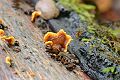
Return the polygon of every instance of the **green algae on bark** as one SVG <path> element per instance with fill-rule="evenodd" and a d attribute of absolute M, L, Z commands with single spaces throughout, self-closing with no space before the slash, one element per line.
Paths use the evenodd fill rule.
<path fill-rule="evenodd" d="M 67 8 L 71 10 L 73 10 L 78 13 L 82 20 L 87 20 L 85 19 L 92 20 L 92 18 L 96 17 L 95 16 L 95 15 L 91 13 L 93 9 L 94 11 L 96 7 L 92 5 L 84 4 L 80 1 L 82 0 L 60 0 L 61 5 L 62 4 Z"/>

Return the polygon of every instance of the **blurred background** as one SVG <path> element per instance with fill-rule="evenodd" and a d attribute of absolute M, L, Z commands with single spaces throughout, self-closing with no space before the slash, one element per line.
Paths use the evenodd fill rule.
<path fill-rule="evenodd" d="M 105 20 L 115 21 L 120 20 L 120 0 L 83 0 L 84 2 L 88 4 L 92 4 L 96 6 L 97 8 L 97 13 L 100 14 L 100 17 Z"/>

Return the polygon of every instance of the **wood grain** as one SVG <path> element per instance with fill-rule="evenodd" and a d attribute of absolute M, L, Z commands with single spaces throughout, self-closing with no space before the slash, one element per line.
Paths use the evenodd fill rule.
<path fill-rule="evenodd" d="M 10 0 L 0 0 L 0 18 L 4 20 L 4 24 L 9 27 L 8 28 L 6 31 L 5 29 L 6 35 L 13 35 L 18 42 L 19 40 L 20 46 L 18 47 L 22 50 L 19 52 L 13 51 L 13 48 L 9 47 L 8 46 L 6 43 L 0 40 L 0 80 L 81 80 L 82 78 L 71 72 L 67 71 L 65 67 L 61 64 L 51 59 L 47 53 L 45 51 L 44 45 L 42 40 L 43 38 L 43 36 L 40 29 L 39 29 L 33 25 L 30 20 L 30 17 L 26 16 L 23 12 L 12 7 L 13 5 L 12 1 Z M 5 58 L 6 56 L 10 56 L 13 61 L 14 64 L 13 67 L 9 67 L 5 62 Z M 28 5 L 27 7 L 29 7 Z"/>

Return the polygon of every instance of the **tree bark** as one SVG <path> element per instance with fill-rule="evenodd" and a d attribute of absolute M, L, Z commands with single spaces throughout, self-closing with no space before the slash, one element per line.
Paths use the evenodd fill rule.
<path fill-rule="evenodd" d="M 13 35 L 17 41 L 19 41 L 20 46 L 18 48 L 22 50 L 20 52 L 16 52 L 13 47 L 8 47 L 7 43 L 0 40 L 0 80 L 79 80 L 83 79 L 79 76 L 78 76 L 72 72 L 67 71 L 65 67 L 57 62 L 52 60 L 49 56 L 45 51 L 43 40 L 43 36 L 40 29 L 34 26 L 32 22 L 31 24 L 30 17 L 26 16 L 22 11 L 16 10 L 16 9 L 11 6 L 13 6 L 13 2 L 10 0 L 0 0 L 0 18 L 4 20 L 4 24 L 9 28 L 5 30 L 6 35 Z M 12 66 L 14 67 L 9 67 L 5 62 L 5 58 L 6 56 L 10 56 L 14 65 Z"/>

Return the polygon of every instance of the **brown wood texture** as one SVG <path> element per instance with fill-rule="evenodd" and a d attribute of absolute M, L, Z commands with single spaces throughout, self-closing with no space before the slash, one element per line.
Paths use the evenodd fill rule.
<path fill-rule="evenodd" d="M 6 44 L 6 43 L 1 40 L 0 41 L 0 80 L 82 80 L 82 78 L 72 72 L 70 72 L 61 64 L 57 62 L 50 58 L 48 54 L 45 51 L 43 40 L 43 36 L 40 29 L 34 26 L 32 22 L 31 24 L 30 17 L 26 16 L 22 11 L 16 10 L 12 7 L 13 5 L 12 1 L 10 0 L 0 0 L 0 18 L 4 20 L 4 24 L 9 27 L 8 28 L 5 32 L 7 35 L 13 35 L 18 42 L 19 40 L 20 46 L 19 48 L 22 50 L 19 52 L 13 51 L 13 48 L 9 47 Z M 13 67 L 9 67 L 5 62 L 5 58 L 6 56 L 10 56 L 14 64 Z"/>

